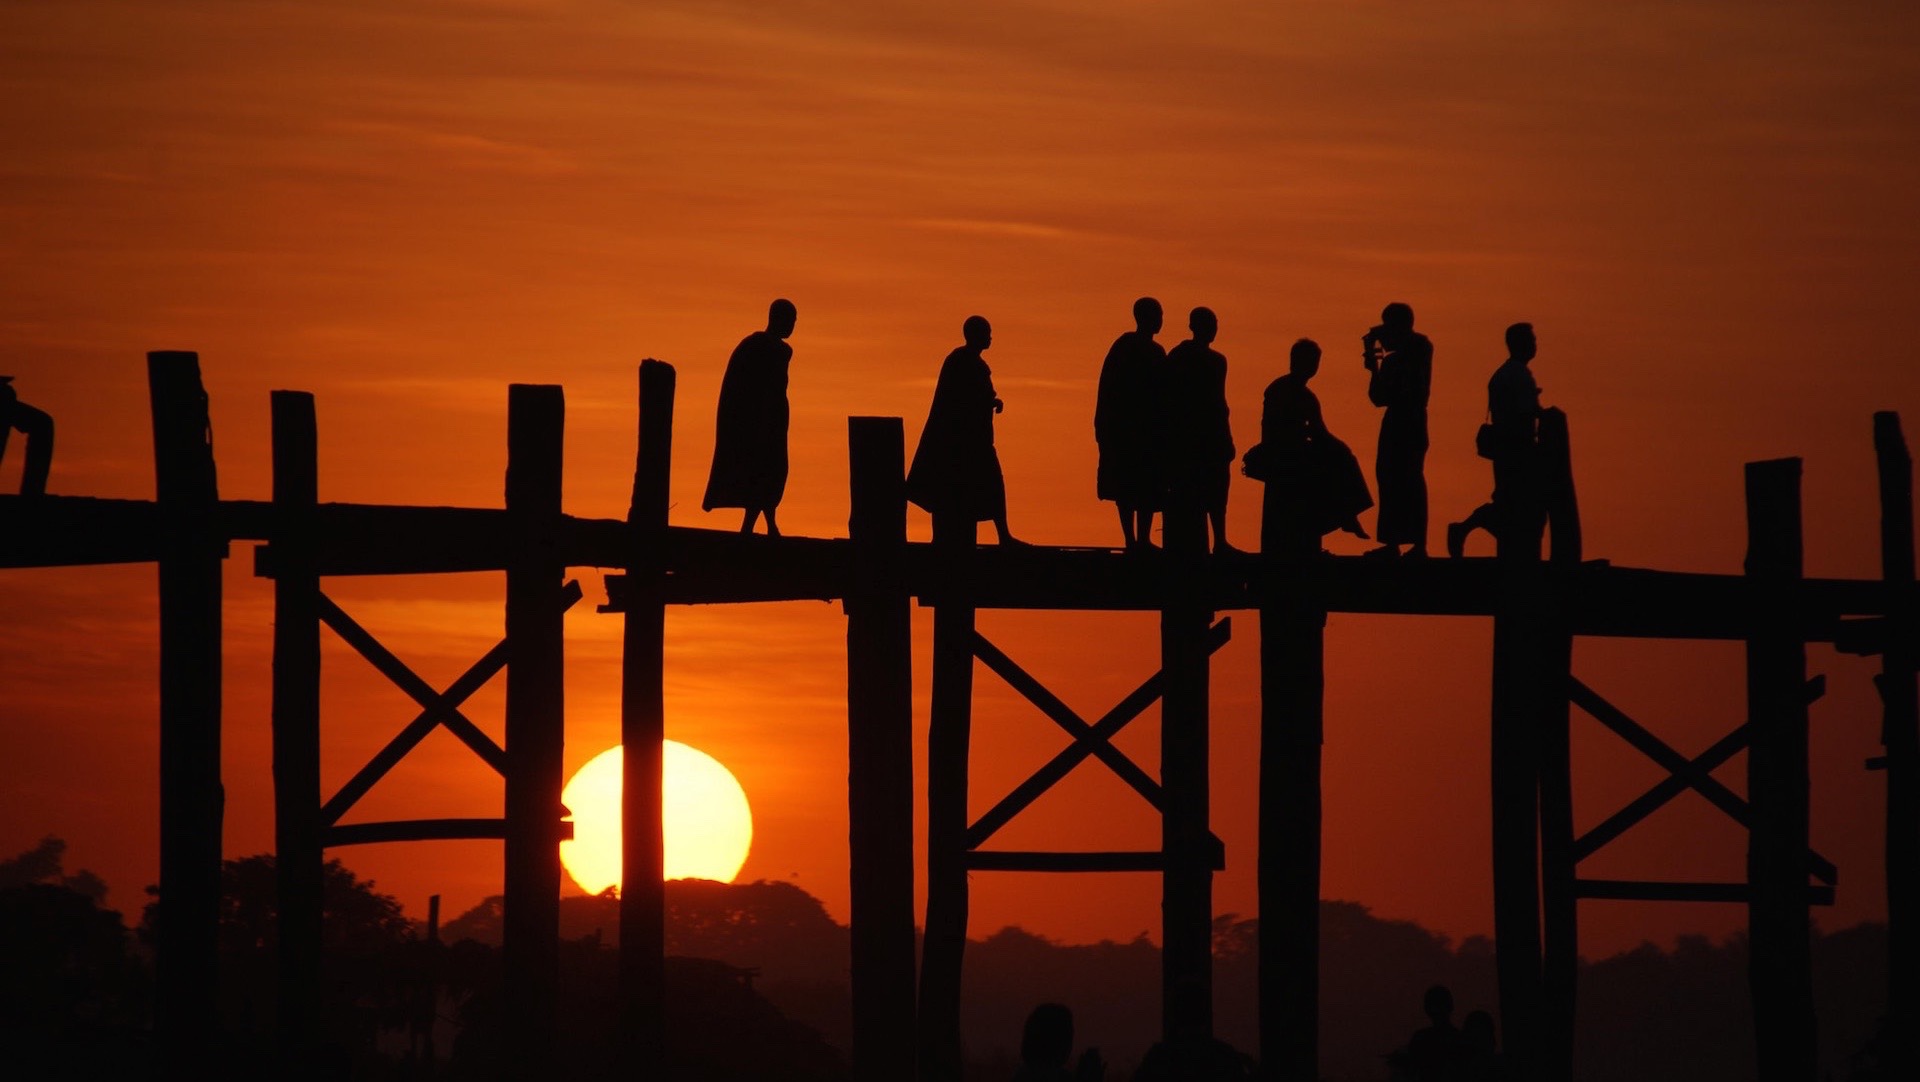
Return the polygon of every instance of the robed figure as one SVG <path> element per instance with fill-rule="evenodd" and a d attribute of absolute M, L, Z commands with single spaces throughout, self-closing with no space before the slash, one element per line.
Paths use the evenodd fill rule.
<path fill-rule="evenodd" d="M 1427 556 L 1428 496 L 1423 464 L 1429 445 L 1427 409 L 1432 379 L 1433 348 L 1429 339 L 1413 330 L 1414 314 L 1408 305 L 1396 302 L 1385 307 L 1381 323 L 1364 336 L 1365 363 L 1370 373 L 1369 400 L 1384 410 L 1378 439 L 1375 471 L 1379 505 L 1375 533 L 1380 545 L 1373 554 L 1397 555 L 1402 544 L 1410 546 L 1406 556 Z"/>
<path fill-rule="evenodd" d="M 1167 513 L 1203 513 L 1212 529 L 1212 551 L 1235 551 L 1226 539 L 1226 511 L 1231 469 L 1235 456 L 1226 392 L 1227 359 L 1210 346 L 1218 334 L 1217 318 L 1209 308 L 1195 308 L 1190 315 L 1191 338 L 1176 345 L 1168 355 L 1165 381 L 1166 439 L 1165 457 L 1168 481 Z"/>
<path fill-rule="evenodd" d="M 951 351 L 943 363 L 927 418 L 906 481 L 907 498 L 933 515 L 936 527 L 944 521 L 970 524 L 988 520 L 994 522 L 1001 544 L 1018 544 L 1007 529 L 1004 479 L 994 444 L 994 415 L 1005 408 L 994 390 L 990 369 L 981 354 L 991 343 L 991 325 L 981 316 L 971 316 L 963 325 L 964 345 Z"/>
<path fill-rule="evenodd" d="M 1543 481 L 1540 439 L 1542 423 L 1541 390 L 1529 366 L 1537 354 L 1537 340 L 1532 324 L 1522 322 L 1507 327 L 1505 337 L 1509 355 L 1488 380 L 1488 420 L 1476 441 L 1480 454 L 1491 461 L 1494 485 L 1492 499 L 1461 521 L 1447 526 L 1447 545 L 1451 557 L 1463 556 L 1465 542 L 1475 529 L 1486 529 L 1506 548 L 1520 554 L 1530 549 L 1536 553 L 1544 524 L 1549 493 Z M 1564 416 L 1557 424 L 1560 461 L 1565 462 Z"/>
<path fill-rule="evenodd" d="M 774 513 L 784 494 L 789 468 L 787 439 L 789 426 L 788 371 L 793 349 L 786 341 L 794 329 L 797 313 L 794 304 L 782 298 L 770 306 L 767 330 L 751 333 L 733 350 L 724 374 L 717 411 L 715 451 L 702 509 L 744 508 L 741 533 L 750 533 L 757 517 L 764 515 L 768 536 L 779 536 Z"/>
<path fill-rule="evenodd" d="M 1162 392 L 1168 353 L 1153 339 L 1163 325 L 1163 311 L 1157 299 L 1143 296 L 1132 306 L 1137 329 L 1121 334 L 1111 346 L 1101 367 L 1094 424 L 1099 453 L 1096 496 L 1116 503 L 1126 547 L 1151 547 L 1152 519 L 1164 500 Z"/>
<path fill-rule="evenodd" d="M 1262 552 L 1296 557 L 1318 553 L 1323 535 L 1339 529 L 1365 539 L 1367 535 L 1356 517 L 1374 503 L 1359 464 L 1346 444 L 1327 431 L 1317 395 L 1307 385 L 1319 369 L 1321 350 L 1312 340 L 1301 339 L 1291 348 L 1289 373 L 1271 382 L 1264 395 L 1260 443 L 1248 451 L 1242 466 L 1247 475 L 1268 485 L 1262 520 Z"/>

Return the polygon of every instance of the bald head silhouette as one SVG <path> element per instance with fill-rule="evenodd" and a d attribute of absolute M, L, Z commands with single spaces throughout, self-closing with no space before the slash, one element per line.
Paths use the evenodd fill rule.
<path fill-rule="evenodd" d="M 1133 313 L 1138 331 L 1151 336 L 1157 334 L 1163 327 L 1163 310 L 1159 301 L 1151 297 L 1141 297 L 1133 303 Z"/>
<path fill-rule="evenodd" d="M 776 337 L 784 339 L 791 335 L 797 320 L 797 308 L 789 299 L 774 299 L 769 308 L 767 331 Z"/>

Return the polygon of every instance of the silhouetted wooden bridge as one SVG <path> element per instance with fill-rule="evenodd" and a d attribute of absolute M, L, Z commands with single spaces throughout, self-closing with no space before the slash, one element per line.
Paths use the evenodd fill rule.
<path fill-rule="evenodd" d="M 175 1062 L 196 1063 L 212 1037 L 220 856 L 220 566 L 232 541 L 258 541 L 256 572 L 275 581 L 273 717 L 284 1044 L 294 1058 L 308 1046 L 320 960 L 320 868 L 328 845 L 456 838 L 503 838 L 510 1071 L 536 1075 L 553 1042 L 561 841 L 563 612 L 581 598 L 568 567 L 612 568 L 604 611 L 623 615 L 626 884 L 621 903 L 622 1000 L 632 1066 L 657 1065 L 661 1052 L 663 921 L 658 751 L 662 735 L 665 607 L 810 599 L 844 602 L 847 618 L 854 1076 L 894 1080 L 908 1062 L 928 1081 L 959 1078 L 959 999 L 969 871 L 1153 871 L 1163 875 L 1164 1036 L 1177 1045 L 1211 1037 L 1211 876 L 1225 858 L 1208 813 L 1209 658 L 1233 630 L 1219 612 L 1258 611 L 1262 676 L 1259 887 L 1262 1061 L 1270 1078 L 1315 1079 L 1323 630 L 1329 612 L 1480 616 L 1494 619 L 1492 766 L 1497 956 L 1508 1053 L 1530 1078 L 1566 1079 L 1571 1069 L 1578 898 L 1745 902 L 1750 911 L 1758 1063 L 1764 1078 L 1815 1077 L 1808 906 L 1831 902 L 1838 871 L 1809 844 L 1807 708 L 1823 687 L 1805 674 L 1810 641 L 1884 657 L 1892 1018 L 1919 1020 L 1920 830 L 1911 464 L 1894 414 L 1875 416 L 1882 499 L 1883 581 L 1803 578 L 1797 458 L 1748 465 L 1749 553 L 1744 575 L 1681 574 L 1581 560 L 1577 525 L 1556 524 L 1552 549 L 1503 539 L 1500 557 L 1428 561 L 1207 555 L 1199 521 L 1170 514 L 1164 552 L 975 545 L 973 524 L 936 523 L 933 543 L 907 542 L 903 426 L 898 418 L 850 418 L 851 513 L 848 539 L 774 538 L 667 525 L 674 370 L 652 360 L 640 366 L 640 441 L 628 518 L 582 519 L 561 511 L 562 390 L 555 386 L 510 387 L 504 509 L 319 503 L 312 396 L 273 393 L 273 499 L 220 500 L 196 354 L 151 353 L 157 500 L 0 496 L 0 568 L 154 562 L 160 569 L 162 828 L 158 1028 Z M 1683 756 L 1571 675 L 1572 641 L 1581 635 L 1746 641 L 1749 721 L 1697 757 Z M 505 639 L 446 690 L 430 687 L 320 590 L 326 577 L 505 571 Z M 1081 718 L 974 629 L 976 610 L 1148 610 L 1162 613 L 1162 670 L 1094 723 Z M 1020 852 L 985 848 L 998 829 L 1086 758 L 1098 758 L 1161 813 L 1161 848 L 1134 852 Z M 1579 862 L 1690 788 L 1748 830 L 1748 878 L 1734 884 L 1582 878 Z M 418 702 L 420 714 L 330 799 L 320 782 L 319 635 L 327 625 Z M 356 801 L 429 732 L 443 724 L 505 779 L 504 818 L 341 823 Z M 968 749 L 976 659 L 1062 727 L 1073 743 L 975 821 L 968 814 Z M 1575 832 L 1568 725 L 1576 705 L 1666 770 L 1660 783 L 1596 826 Z M 910 605 L 934 608 L 924 951 L 915 959 Z M 1149 776 L 1113 746 L 1111 737 L 1158 699 L 1162 704 L 1161 777 Z M 504 747 L 462 716 L 460 703 L 502 669 L 508 682 Z M 1711 772 L 1743 749 L 1749 753 L 1746 797 L 1731 792 Z"/>

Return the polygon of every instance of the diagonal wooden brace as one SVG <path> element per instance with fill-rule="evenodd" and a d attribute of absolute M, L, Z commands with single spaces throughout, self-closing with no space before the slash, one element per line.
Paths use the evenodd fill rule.
<path fill-rule="evenodd" d="M 499 773 L 504 773 L 505 752 L 459 711 L 459 707 L 505 666 L 509 655 L 508 642 L 502 639 L 443 692 L 435 691 L 322 593 L 319 598 L 319 617 L 373 665 L 422 706 L 422 711 L 321 808 L 322 825 L 332 827 L 362 797 L 437 726 L 443 725 Z M 563 612 L 583 597 L 577 581 L 568 581 L 558 597 Z"/>
<path fill-rule="evenodd" d="M 1073 742 L 1007 795 L 967 830 L 966 847 L 974 850 L 1090 755 L 1097 756 L 1157 810 L 1162 810 L 1161 787 L 1109 743 L 1113 737 L 1161 696 L 1162 673 L 1156 672 L 1094 724 L 1090 726 L 990 642 L 975 633 L 975 655 L 1074 738 Z M 1208 631 L 1207 652 L 1214 653 L 1231 638 L 1231 620 L 1222 618 Z"/>
<path fill-rule="evenodd" d="M 1569 681 L 1569 700 L 1670 773 L 1667 777 L 1575 841 L 1574 862 L 1585 859 L 1691 787 L 1743 827 L 1750 827 L 1749 803 L 1714 778 L 1712 772 L 1748 745 L 1751 729 L 1744 723 L 1693 759 L 1685 757 L 1576 678 Z M 1836 883 L 1837 868 L 1811 849 L 1807 856 L 1809 871 L 1824 884 Z M 1824 691 L 1824 680 L 1817 678 L 1807 686 L 1810 700 Z"/>

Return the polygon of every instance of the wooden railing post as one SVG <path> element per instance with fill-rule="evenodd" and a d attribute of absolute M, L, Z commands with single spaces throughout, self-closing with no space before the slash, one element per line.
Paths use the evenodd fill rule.
<path fill-rule="evenodd" d="M 271 394 L 274 525 L 272 542 L 274 603 L 272 711 L 279 969 L 277 1021 L 283 1055 L 299 1062 L 313 1050 L 321 960 L 324 855 L 321 835 L 319 582 L 314 561 L 317 496 L 317 435 L 313 395 L 302 392 L 277 390 Z"/>
<path fill-rule="evenodd" d="M 1199 506 L 1177 501 L 1165 511 L 1163 537 L 1169 568 L 1169 597 L 1161 614 L 1163 692 L 1161 738 L 1163 880 L 1163 1030 L 1169 1046 L 1197 1050 L 1213 1037 L 1212 972 L 1212 850 L 1209 753 L 1210 653 L 1206 643 L 1213 616 L 1204 601 L 1208 543 L 1205 513 Z"/>
<path fill-rule="evenodd" d="M 155 1004 L 163 1060 L 175 1070 L 204 1071 L 216 1022 L 216 963 L 224 793 L 221 782 L 222 562 L 227 550 L 216 520 L 218 498 L 208 405 L 196 352 L 152 352 L 148 356 L 161 542 L 159 559 L 160 667 L 161 852 Z"/>
<path fill-rule="evenodd" d="M 913 729 L 910 600 L 905 588 L 906 516 L 903 424 L 898 417 L 854 417 L 849 419 L 852 573 L 846 597 L 849 737 L 848 782 L 853 1028 L 853 1078 L 859 1082 L 896 1082 L 913 1058 L 915 959 L 913 836 Z"/>
<path fill-rule="evenodd" d="M 565 569 L 555 541 L 561 510 L 564 397 L 558 386 L 514 385 L 509 388 L 509 450 L 505 501 L 516 535 L 514 560 L 507 570 L 506 625 L 509 655 L 506 692 L 505 879 L 503 967 L 506 990 L 509 1075 L 536 1078 L 550 1069 L 557 1016 L 559 857 L 563 765 L 564 671 L 563 609 L 553 602 L 562 587 Z"/>

